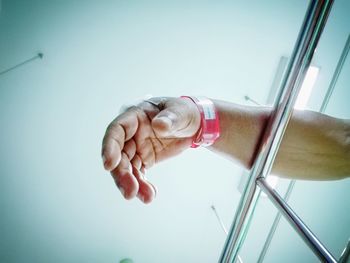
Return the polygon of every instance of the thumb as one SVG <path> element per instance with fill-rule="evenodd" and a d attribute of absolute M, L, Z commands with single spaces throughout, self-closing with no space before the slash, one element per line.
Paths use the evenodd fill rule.
<path fill-rule="evenodd" d="M 176 133 L 178 129 L 179 131 L 179 127 L 184 126 L 180 124 L 186 121 L 183 117 L 178 115 L 177 113 L 172 111 L 169 109 L 165 109 L 155 116 L 153 120 L 152 121 L 152 125 L 153 129 L 159 137 L 166 137 L 177 134 Z"/>
<path fill-rule="evenodd" d="M 152 127 L 153 129 L 159 137 L 166 137 L 173 136 L 181 138 L 194 136 L 198 130 L 200 125 L 200 115 L 196 106 L 193 102 L 189 102 L 182 99 L 176 99 L 176 102 L 174 101 L 165 104 L 165 108 L 155 116 L 152 121 Z"/>

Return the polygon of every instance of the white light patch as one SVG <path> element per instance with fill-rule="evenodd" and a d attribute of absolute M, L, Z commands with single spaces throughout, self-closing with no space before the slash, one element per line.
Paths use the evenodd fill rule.
<path fill-rule="evenodd" d="M 274 189 L 275 189 L 279 180 L 279 178 L 277 176 L 273 175 L 269 175 L 267 178 L 267 183 Z"/>
<path fill-rule="evenodd" d="M 305 110 L 306 106 L 308 102 L 313 88 L 318 76 L 320 68 L 314 66 L 310 66 L 307 72 L 303 82 L 299 93 L 295 104 L 294 109 L 303 110 Z M 273 189 L 276 189 L 277 186 L 279 181 L 279 177 L 271 174 L 266 177 L 266 181 L 269 186 Z M 245 176 L 242 176 L 242 178 L 239 185 L 239 189 L 242 194 L 243 185 L 245 185 L 246 181 Z M 262 192 L 261 195 L 263 197 L 267 197 L 267 195 L 266 194 Z"/>
<path fill-rule="evenodd" d="M 307 72 L 300 91 L 295 104 L 294 108 L 299 110 L 303 110 L 305 109 L 311 94 L 313 88 L 317 78 L 319 72 L 319 68 L 312 66 L 310 66 Z"/>
<path fill-rule="evenodd" d="M 280 178 L 274 175 L 268 175 L 266 179 L 267 184 L 273 189 L 276 189 L 279 179 Z M 266 194 L 262 192 L 262 197 L 267 197 L 267 195 Z"/>
<path fill-rule="evenodd" d="M 319 68 L 314 66 L 310 66 L 307 72 L 295 104 L 294 109 L 303 110 L 305 110 L 306 106 L 308 102 L 313 88 L 317 78 L 319 72 Z M 270 186 L 272 189 L 276 189 L 279 179 L 279 177 L 273 175 L 269 175 L 268 177 L 267 175 L 266 181 Z M 264 193 L 262 193 L 263 198 L 268 196 Z"/>

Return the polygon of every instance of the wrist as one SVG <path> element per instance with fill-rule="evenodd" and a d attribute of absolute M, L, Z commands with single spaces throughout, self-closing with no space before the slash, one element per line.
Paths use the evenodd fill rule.
<path fill-rule="evenodd" d="M 183 101 L 186 103 L 186 107 L 188 111 L 190 120 L 189 119 L 188 126 L 194 127 L 193 128 L 194 132 L 192 136 L 194 136 L 199 132 L 201 125 L 201 115 L 195 102 L 189 97 L 185 96 L 181 96 L 181 101 Z"/>
<path fill-rule="evenodd" d="M 191 147 L 196 148 L 200 146 L 208 147 L 215 143 L 215 141 L 219 138 L 220 134 L 220 130 L 219 117 L 217 110 L 213 102 L 209 99 L 205 97 L 181 96 L 181 98 L 192 102 L 192 107 L 195 107 L 197 109 L 193 112 L 196 112 L 195 117 L 197 123 L 199 120 L 199 127 L 193 138 Z"/>

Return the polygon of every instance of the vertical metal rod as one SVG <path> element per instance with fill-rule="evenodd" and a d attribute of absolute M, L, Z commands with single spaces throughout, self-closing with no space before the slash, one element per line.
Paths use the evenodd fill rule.
<path fill-rule="evenodd" d="M 349 239 L 347 244 L 343 251 L 339 260 L 339 263 L 349 263 L 350 261 L 350 239 Z"/>
<path fill-rule="evenodd" d="M 235 261 L 239 250 L 243 243 L 249 220 L 252 216 L 254 207 L 259 197 L 256 185 L 256 179 L 260 176 L 264 177 L 270 172 L 273 162 L 278 150 L 283 135 L 291 115 L 295 101 L 316 47 L 331 8 L 333 0 L 311 0 L 308 8 L 300 31 L 287 69 L 274 105 L 274 113 L 271 117 L 268 123 L 257 155 L 248 182 L 242 195 L 219 261 L 227 263 Z"/>
<path fill-rule="evenodd" d="M 273 104 L 278 93 L 278 91 L 281 85 L 281 82 L 285 73 L 288 63 L 288 58 L 284 56 L 282 56 L 279 60 L 275 75 L 274 76 L 271 86 L 266 102 L 267 105 L 273 105 Z"/>
<path fill-rule="evenodd" d="M 329 87 L 325 96 L 326 100 L 323 101 L 320 111 L 323 112 L 324 112 L 328 104 L 330 98 L 333 92 L 338 79 L 341 71 L 346 60 L 347 56 L 349 52 L 350 46 L 350 34 L 347 39 L 346 43 L 343 49 L 339 60 L 337 64 L 336 69 L 334 73 Z"/>
<path fill-rule="evenodd" d="M 296 232 L 300 235 L 305 242 L 310 248 L 318 257 L 322 262 L 332 262 L 336 263 L 337 261 L 325 247 L 316 237 L 308 227 L 304 223 L 298 216 L 283 200 L 276 191 L 271 188 L 268 184 L 265 179 L 261 177 L 257 180 L 257 184 L 261 189 L 265 193 L 280 212 L 282 212 L 285 217 L 294 228 Z"/>
<path fill-rule="evenodd" d="M 211 206 L 211 207 L 217 218 L 221 226 L 221 227 L 226 235 L 226 237 L 228 233 L 226 228 L 216 209 L 214 205 Z M 239 263 L 243 263 L 243 262 L 240 256 L 238 254 L 237 259 L 237 260 Z"/>
<path fill-rule="evenodd" d="M 260 263 L 262 263 L 264 259 L 271 242 L 276 230 L 280 220 L 281 216 L 282 215 L 280 211 L 277 211 L 277 214 L 274 220 L 268 235 L 268 237 L 267 237 L 262 250 L 260 254 L 257 262 Z M 285 195 L 283 199 L 286 203 L 288 201 L 293 189 L 295 184 L 295 180 L 292 180 L 289 184 L 288 188 Z"/>
<path fill-rule="evenodd" d="M 343 49 L 341 55 L 339 59 L 330 84 L 328 88 L 319 111 L 323 114 L 325 112 L 334 89 L 339 76 L 342 70 L 344 63 L 345 62 L 350 49 L 350 36 L 349 34 Z M 259 256 L 258 263 L 263 262 L 264 258 L 269 247 L 281 217 L 281 213 L 282 212 L 278 211 L 270 230 L 265 243 L 261 252 Z M 295 180 L 292 180 L 289 184 L 288 188 L 284 197 L 284 202 L 288 202 L 290 196 L 295 184 Z"/>

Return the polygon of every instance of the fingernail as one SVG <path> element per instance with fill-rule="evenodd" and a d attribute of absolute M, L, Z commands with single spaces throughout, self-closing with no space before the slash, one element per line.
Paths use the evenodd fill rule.
<path fill-rule="evenodd" d="M 107 160 L 108 159 L 104 156 L 106 155 L 102 155 L 102 159 L 104 167 L 107 168 L 106 166 Z"/>
<path fill-rule="evenodd" d="M 124 188 L 120 186 L 119 189 L 123 196 L 124 198 L 125 196 L 125 192 Z"/>
<path fill-rule="evenodd" d="M 157 189 L 153 184 L 152 186 L 154 190 L 155 195 L 154 198 L 156 198 L 157 194 Z"/>
<path fill-rule="evenodd" d="M 143 203 L 144 201 L 144 197 L 139 193 L 138 192 L 137 196 Z"/>
<path fill-rule="evenodd" d="M 154 198 L 156 198 L 157 194 L 157 189 L 152 183 L 148 182 L 152 188 L 154 193 Z"/>

